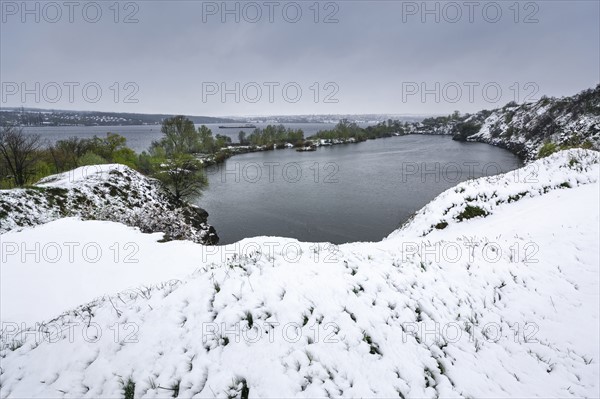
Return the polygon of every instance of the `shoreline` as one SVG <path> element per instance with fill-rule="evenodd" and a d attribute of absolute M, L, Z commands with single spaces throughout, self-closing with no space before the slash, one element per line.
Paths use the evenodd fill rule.
<path fill-rule="evenodd" d="M 284 145 L 262 146 L 253 146 L 231 145 L 224 149 L 222 149 L 213 155 L 198 156 L 198 159 L 206 166 L 211 166 L 220 164 L 237 155 L 247 154 L 251 153 L 293 149 L 302 147 L 295 147 L 288 143 Z M 345 141 L 328 144 L 314 144 L 317 150 L 321 147 L 328 147 L 340 145 L 359 144 L 372 140 L 376 140 L 389 138 L 409 136 L 413 135 L 420 136 L 440 136 L 453 138 L 453 134 L 420 133 L 412 132 L 404 134 L 395 134 L 391 136 L 374 138 L 373 139 Z M 478 143 L 485 144 L 508 151 L 519 159 L 524 165 L 533 161 L 536 159 L 528 159 L 519 149 L 504 143 L 492 143 L 481 140 L 467 140 L 466 143 Z M 321 139 L 311 140 L 310 138 L 305 141 L 316 141 Z M 299 151 L 302 152 L 311 152 L 309 151 Z"/>

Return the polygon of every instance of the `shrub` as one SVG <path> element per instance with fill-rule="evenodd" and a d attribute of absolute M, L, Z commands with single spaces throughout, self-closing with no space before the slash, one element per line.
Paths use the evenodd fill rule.
<path fill-rule="evenodd" d="M 131 378 L 130 378 L 125 382 L 123 382 L 123 394 L 125 399 L 134 399 L 135 388 L 135 384 Z"/>
<path fill-rule="evenodd" d="M 137 164 L 137 156 L 133 150 L 128 148 L 126 149 L 122 149 L 115 152 L 111 160 L 112 163 L 117 163 L 122 164 L 128 166 L 132 168 L 136 168 Z"/>
<path fill-rule="evenodd" d="M 157 169 L 156 165 L 160 163 L 160 162 L 156 160 L 153 156 L 144 151 L 139 155 L 135 165 L 135 169 L 141 173 L 147 175 L 151 175 Z"/>
<path fill-rule="evenodd" d="M 592 149 L 593 147 L 593 143 L 589 140 L 585 140 L 583 144 L 582 143 L 581 148 L 586 149 Z"/>
<path fill-rule="evenodd" d="M 440 222 L 435 225 L 435 228 L 441 230 L 441 229 L 445 229 L 448 225 L 448 223 L 444 221 Z"/>
<path fill-rule="evenodd" d="M 576 165 L 580 164 L 579 163 L 579 161 L 575 158 L 570 158 L 569 161 L 569 166 L 572 168 Z"/>
<path fill-rule="evenodd" d="M 478 133 L 482 126 L 474 122 L 470 121 L 471 122 L 466 122 L 457 124 L 454 129 L 453 129 L 455 133 L 453 139 L 460 141 L 464 141 L 470 136 Z"/>
<path fill-rule="evenodd" d="M 107 162 L 104 158 L 99 155 L 92 152 L 86 152 L 78 161 L 79 166 L 86 166 L 91 165 L 106 164 Z"/>
<path fill-rule="evenodd" d="M 231 157 L 231 153 L 229 151 L 223 150 L 216 153 L 214 159 L 215 159 L 215 163 L 219 164 L 224 162 L 224 161 L 230 157 Z"/>
<path fill-rule="evenodd" d="M 477 206 L 475 206 L 467 205 L 464 211 L 460 213 L 457 217 L 457 220 L 461 221 L 464 220 L 471 219 L 480 216 L 487 216 L 488 214 L 485 210 Z"/>
<path fill-rule="evenodd" d="M 43 178 L 52 174 L 52 169 L 51 165 L 44 161 L 38 161 L 35 166 L 35 172 L 33 175 L 33 181 L 37 181 Z"/>
<path fill-rule="evenodd" d="M 540 149 L 538 153 L 538 159 L 544 158 L 558 151 L 558 146 L 554 143 L 550 142 L 546 142 Z"/>

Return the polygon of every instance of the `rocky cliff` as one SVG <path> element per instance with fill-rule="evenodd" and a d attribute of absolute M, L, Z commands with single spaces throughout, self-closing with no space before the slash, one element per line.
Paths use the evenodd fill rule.
<path fill-rule="evenodd" d="M 482 142 L 508 149 L 525 160 L 532 160 L 536 158 L 539 150 L 544 144 L 549 142 L 563 148 L 581 147 L 591 149 L 600 149 L 600 84 L 593 89 L 588 89 L 570 97 L 556 98 L 542 97 L 538 102 L 519 104 L 512 102 L 499 109 L 480 111 L 474 114 L 456 115 L 445 117 L 429 118 L 412 126 L 410 132 L 420 134 L 442 134 L 453 135 L 454 140 Z"/>

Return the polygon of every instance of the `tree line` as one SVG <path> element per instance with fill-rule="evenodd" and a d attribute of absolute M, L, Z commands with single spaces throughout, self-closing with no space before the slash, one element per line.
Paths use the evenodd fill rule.
<path fill-rule="evenodd" d="M 247 137 L 245 131 L 240 131 L 238 137 L 241 145 L 266 146 L 274 146 L 278 147 L 288 143 L 294 145 L 298 145 L 304 142 L 304 132 L 300 129 L 285 128 L 282 124 L 278 125 L 269 125 L 263 129 L 257 128 L 249 135 Z"/>
<path fill-rule="evenodd" d="M 333 129 L 325 130 L 321 130 L 308 139 L 341 140 L 346 141 L 353 138 L 357 142 L 386 137 L 390 137 L 394 135 L 404 135 L 408 130 L 408 123 L 390 119 L 385 122 L 381 122 L 375 125 L 369 126 L 364 128 L 359 126 L 357 123 L 348 121 L 347 119 L 342 119 Z"/>
<path fill-rule="evenodd" d="M 219 152 L 225 147 L 231 144 L 231 138 L 221 135 L 213 136 L 212 131 L 203 125 L 198 128 L 185 116 L 177 116 L 163 120 L 161 128 L 162 138 L 152 143 L 148 151 L 138 154 L 127 146 L 126 137 L 109 132 L 105 137 L 82 138 L 72 137 L 47 146 L 40 135 L 25 134 L 21 128 L 7 126 L 0 129 L 0 188 L 22 187 L 36 182 L 46 176 L 67 171 L 82 166 L 112 163 L 119 163 L 135 169 L 144 174 L 158 179 L 167 185 L 178 199 L 198 195 L 208 182 L 203 170 L 204 165 L 199 155 L 213 155 L 219 160 Z"/>
<path fill-rule="evenodd" d="M 10 126 L 0 129 L 0 188 L 22 187 L 34 183 L 45 176 L 70 170 L 82 166 L 112 163 L 124 164 L 146 175 L 159 179 L 171 189 L 177 198 L 198 195 L 207 182 L 203 170 L 204 165 L 199 155 L 208 155 L 213 157 L 214 162 L 219 162 L 230 156 L 227 147 L 233 144 L 230 137 L 218 134 L 214 136 L 211 130 L 204 125 L 196 128 L 192 121 L 182 115 L 163 120 L 161 128 L 162 138 L 152 143 L 148 151 L 138 154 L 127 146 L 126 138 L 118 134 L 108 132 L 105 137 L 81 138 L 73 137 L 58 141 L 51 145 L 45 145 L 40 135 L 25 134 L 21 128 Z M 270 149 L 282 147 L 288 143 L 296 147 L 306 145 L 302 129 L 286 128 L 282 125 L 269 125 L 263 129 L 257 128 L 250 134 L 240 131 L 238 136 L 240 145 Z M 342 120 L 331 130 L 320 131 L 310 139 L 346 139 L 353 138 L 358 141 L 390 136 L 395 133 L 403 135 L 407 124 L 390 120 L 363 129 L 356 124 Z"/>
<path fill-rule="evenodd" d="M 204 125 L 197 128 L 191 120 L 183 116 L 177 116 L 163 120 L 161 127 L 162 138 L 152 142 L 149 149 L 139 154 L 127 146 L 126 138 L 118 134 L 108 132 L 105 137 L 82 138 L 74 137 L 58 141 L 50 145 L 45 144 L 40 135 L 25 134 L 21 128 L 10 126 L 0 129 L 0 188 L 5 189 L 30 185 L 49 175 L 63 172 L 82 166 L 113 163 L 123 164 L 136 170 L 143 174 L 160 180 L 169 188 L 178 199 L 200 195 L 201 191 L 207 184 L 204 168 L 207 159 L 219 163 L 231 155 L 227 147 L 233 145 L 230 137 L 218 134 L 214 135 L 210 129 Z M 287 129 L 282 125 L 270 125 L 262 129 L 256 129 L 247 136 L 242 130 L 239 135 L 240 144 L 252 147 L 279 148 L 288 143 L 297 146 L 304 144 L 304 132 L 300 129 Z"/>

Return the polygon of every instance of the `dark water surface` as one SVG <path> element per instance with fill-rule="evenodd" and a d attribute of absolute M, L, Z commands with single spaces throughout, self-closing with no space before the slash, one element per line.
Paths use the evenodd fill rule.
<path fill-rule="evenodd" d="M 459 143 L 446 136 L 426 136 L 412 135 L 368 141 L 363 143 L 323 147 L 314 152 L 297 152 L 293 150 L 281 150 L 246 154 L 232 157 L 222 165 L 208 170 L 209 186 L 197 203 L 209 212 L 209 223 L 215 226 L 223 244 L 233 243 L 243 238 L 257 236 L 279 236 L 296 238 L 302 241 L 325 241 L 337 244 L 356 241 L 377 241 L 385 237 L 436 196 L 459 182 L 473 178 L 507 172 L 521 166 L 519 159 L 506 150 L 480 143 Z"/>

